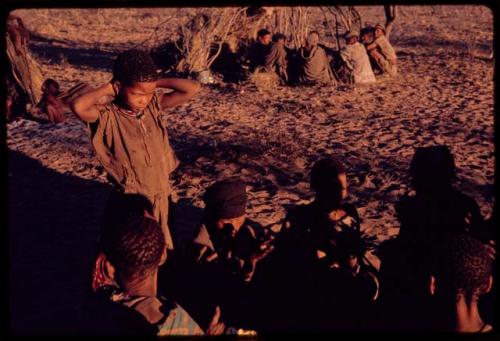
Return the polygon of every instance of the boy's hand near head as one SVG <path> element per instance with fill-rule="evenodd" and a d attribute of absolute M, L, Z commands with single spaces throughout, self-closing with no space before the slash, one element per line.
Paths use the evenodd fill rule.
<path fill-rule="evenodd" d="M 192 98 L 198 93 L 201 88 L 201 84 L 199 82 L 192 80 L 176 78 L 162 78 L 157 81 L 157 88 L 166 88 L 174 90 L 169 93 L 162 94 L 159 101 L 162 109 L 175 106 L 186 102 Z"/>

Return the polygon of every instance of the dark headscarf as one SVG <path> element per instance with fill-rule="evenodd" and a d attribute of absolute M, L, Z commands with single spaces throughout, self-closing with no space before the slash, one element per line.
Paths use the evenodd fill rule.
<path fill-rule="evenodd" d="M 208 188 L 203 196 L 203 200 L 206 207 L 207 215 L 216 220 L 221 219 L 230 219 L 239 217 L 244 215 L 246 207 L 247 197 L 244 183 L 240 181 L 223 180 L 215 183 Z"/>

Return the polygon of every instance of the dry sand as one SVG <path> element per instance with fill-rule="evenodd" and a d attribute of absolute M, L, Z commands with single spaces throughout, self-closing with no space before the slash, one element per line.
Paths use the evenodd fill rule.
<path fill-rule="evenodd" d="M 195 99 L 184 105 L 169 111 L 170 139 L 182 163 L 171 177 L 178 203 L 176 214 L 185 239 L 196 224 L 203 206 L 200 197 L 206 187 L 216 180 L 229 176 L 240 176 L 248 185 L 250 217 L 266 226 L 278 228 L 287 207 L 310 201 L 312 196 L 308 183 L 309 169 L 321 156 L 333 155 L 343 160 L 348 170 L 350 201 L 356 204 L 363 219 L 363 229 L 383 240 L 398 234 L 398 222 L 394 215 L 394 204 L 400 196 L 411 190 L 407 173 L 409 162 L 416 147 L 447 143 L 451 147 L 459 170 L 457 186 L 476 200 L 485 216 L 490 215 L 494 204 L 493 83 L 493 62 L 487 58 L 493 49 L 492 13 L 485 7 L 436 6 L 422 7 L 401 7 L 391 38 L 398 53 L 400 76 L 393 80 L 380 78 L 377 84 L 354 89 L 277 87 L 261 89 L 251 86 L 234 86 L 223 84 L 205 87 Z M 47 316 L 66 316 L 67 302 L 84 293 L 86 274 L 94 253 L 99 219 L 108 191 L 104 171 L 94 156 L 84 124 L 72 117 L 64 123 L 55 125 L 22 120 L 7 125 L 7 143 L 9 150 L 9 228 L 11 232 L 12 290 L 11 295 L 13 326 L 22 329 L 31 324 L 30 330 L 52 330 Z M 45 76 L 56 79 L 65 90 L 80 80 L 97 85 L 110 80 L 111 56 L 157 35 L 166 35 L 182 17 L 172 15 L 178 10 L 158 9 L 101 10 L 17 10 L 29 29 L 35 32 L 31 46 Z M 359 8 L 364 21 L 370 23 L 383 22 L 383 8 L 379 6 Z M 51 290 L 25 295 L 33 289 L 33 282 Z M 170 23 L 155 31 L 157 25 L 168 18 Z M 30 301 L 30 305 L 19 307 L 19 300 Z M 65 284 L 61 293 L 59 279 Z"/>

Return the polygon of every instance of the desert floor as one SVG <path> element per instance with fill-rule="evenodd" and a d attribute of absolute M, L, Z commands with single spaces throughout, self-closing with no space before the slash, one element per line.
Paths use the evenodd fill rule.
<path fill-rule="evenodd" d="M 391 39 L 398 53 L 400 75 L 395 79 L 380 79 L 375 85 L 355 88 L 312 88 L 238 86 L 219 84 L 204 87 L 195 99 L 169 112 L 170 140 L 182 164 L 171 176 L 175 190 L 177 227 L 182 231 L 180 243 L 184 242 L 200 219 L 202 206 L 201 195 L 206 187 L 216 180 L 236 175 L 246 182 L 249 196 L 248 215 L 265 226 L 277 229 L 288 207 L 309 201 L 313 198 L 308 182 L 310 166 L 322 156 L 332 155 L 341 159 L 348 169 L 349 199 L 359 208 L 365 231 L 385 240 L 398 234 L 398 222 L 394 214 L 394 205 L 400 196 L 411 190 L 407 171 L 415 147 L 442 144 L 451 146 L 459 170 L 457 186 L 477 201 L 484 216 L 490 216 L 494 203 L 494 165 L 493 62 L 488 58 L 493 48 L 493 14 L 485 7 L 401 6 Z M 59 125 L 20 120 L 7 124 L 11 326 L 14 330 L 32 333 L 61 331 L 61 322 L 69 321 L 87 293 L 92 259 L 95 255 L 99 222 L 110 188 L 91 148 L 85 126 L 73 116 Z M 166 36 L 181 17 L 171 9 L 39 10 L 16 10 L 33 34 L 30 47 L 46 78 L 55 78 L 65 90 L 81 80 L 96 85 L 110 81 L 112 57 L 124 49 L 150 42 L 158 25 Z M 384 22 L 382 6 L 359 8 L 365 23 Z M 167 25 L 161 23 L 171 17 Z"/>

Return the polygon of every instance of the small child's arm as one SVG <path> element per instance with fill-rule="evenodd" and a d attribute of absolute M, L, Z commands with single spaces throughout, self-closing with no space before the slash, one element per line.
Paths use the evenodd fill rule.
<path fill-rule="evenodd" d="M 115 91 L 111 82 L 104 85 L 96 89 L 94 89 L 79 96 L 72 100 L 69 104 L 70 108 L 75 115 L 79 117 L 82 121 L 91 123 L 96 121 L 99 115 L 99 111 L 96 105 L 99 99 L 105 96 L 115 96 Z"/>
<path fill-rule="evenodd" d="M 194 95 L 198 93 L 201 87 L 200 83 L 196 81 L 186 79 L 174 78 L 162 78 L 157 81 L 157 88 L 168 88 L 174 90 L 174 91 L 170 93 L 164 94 L 160 97 L 160 105 L 163 110 L 163 108 L 172 107 L 184 103 L 194 97 Z"/>

